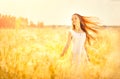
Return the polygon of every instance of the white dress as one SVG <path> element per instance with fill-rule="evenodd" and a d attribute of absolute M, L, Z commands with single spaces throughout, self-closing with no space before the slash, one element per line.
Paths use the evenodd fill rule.
<path fill-rule="evenodd" d="M 75 30 L 70 30 L 70 32 L 72 36 L 72 63 L 80 64 L 81 62 L 81 64 L 84 63 L 88 62 L 88 55 L 87 54 L 84 46 L 86 38 L 86 33 L 84 32 L 79 33 L 74 31 Z"/>

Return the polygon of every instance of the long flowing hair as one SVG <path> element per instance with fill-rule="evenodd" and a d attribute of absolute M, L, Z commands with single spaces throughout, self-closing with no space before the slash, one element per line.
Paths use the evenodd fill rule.
<path fill-rule="evenodd" d="M 82 16 L 79 14 L 75 13 L 75 14 L 72 15 L 77 15 L 79 17 L 80 21 L 80 27 L 86 34 L 86 40 L 89 44 L 90 45 L 91 44 L 90 40 L 93 39 L 95 40 L 95 37 L 91 34 L 90 33 L 91 30 L 93 33 L 98 33 L 97 29 L 99 26 L 99 24 L 96 20 L 98 19 L 94 17 L 90 17 Z M 75 29 L 75 25 L 72 25 L 72 29 L 74 30 Z M 94 20 L 94 21 L 93 22 L 93 20 Z"/>

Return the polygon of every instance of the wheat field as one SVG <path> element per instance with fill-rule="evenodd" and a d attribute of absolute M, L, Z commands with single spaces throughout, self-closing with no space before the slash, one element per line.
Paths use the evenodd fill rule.
<path fill-rule="evenodd" d="M 91 46 L 90 46 L 86 44 L 88 52 L 88 54 L 90 58 L 90 63 L 88 64 L 77 67 L 70 64 L 71 50 L 71 45 L 64 57 L 60 57 L 60 55 L 66 42 L 67 38 L 67 32 L 70 28 L 63 27 L 59 27 L 55 28 L 51 27 L 46 27 L 44 28 L 23 28 L 17 29 L 19 28 L 13 29 L 0 29 L 0 79 L 120 79 L 120 59 L 119 61 L 120 53 L 119 49 L 120 43 L 120 28 L 111 28 L 107 27 L 100 29 L 100 31 L 96 39 L 96 41 L 93 41 Z"/>

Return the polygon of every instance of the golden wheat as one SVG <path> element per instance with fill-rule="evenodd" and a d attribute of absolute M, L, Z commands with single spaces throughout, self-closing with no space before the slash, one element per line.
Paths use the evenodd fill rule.
<path fill-rule="evenodd" d="M 111 33 L 110 30 L 104 29 L 101 31 L 96 40 L 98 41 L 94 42 L 93 42 L 92 46 L 87 45 L 88 53 L 90 57 L 91 63 L 86 65 L 87 66 L 81 66 L 77 68 L 71 65 L 70 63 L 71 47 L 69 48 L 68 52 L 64 57 L 60 57 L 60 53 L 61 53 L 64 46 L 67 38 L 66 33 L 68 29 L 68 28 L 60 27 L 56 28 L 38 28 L 34 28 L 14 29 L 0 29 L 0 79 L 81 79 L 79 78 L 86 79 L 114 79 L 114 77 L 108 76 L 115 73 L 113 69 L 117 68 L 119 71 L 120 69 L 116 67 L 114 66 L 118 66 L 118 64 L 116 65 L 110 66 L 110 64 L 117 64 L 111 59 L 115 59 L 107 56 L 115 57 L 113 53 L 114 53 L 115 49 L 113 45 L 116 43 L 110 40 L 114 40 L 116 41 L 118 32 L 116 33 Z M 119 75 L 114 75 L 117 76 L 115 77 L 120 79 Z M 104 68 L 108 67 L 107 68 L 107 69 Z"/>

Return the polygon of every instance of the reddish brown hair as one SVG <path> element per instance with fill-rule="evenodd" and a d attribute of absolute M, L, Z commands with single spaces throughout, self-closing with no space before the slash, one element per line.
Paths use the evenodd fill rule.
<path fill-rule="evenodd" d="M 88 17 L 82 16 L 76 13 L 72 15 L 77 15 L 79 17 L 80 21 L 80 27 L 86 34 L 87 40 L 90 45 L 90 40 L 91 38 L 94 39 L 96 39 L 88 32 L 91 31 L 95 33 L 99 32 L 94 28 L 96 28 L 100 25 L 97 24 L 99 23 L 94 21 L 93 22 L 92 17 Z M 72 25 L 72 29 L 75 29 L 75 25 Z"/>

